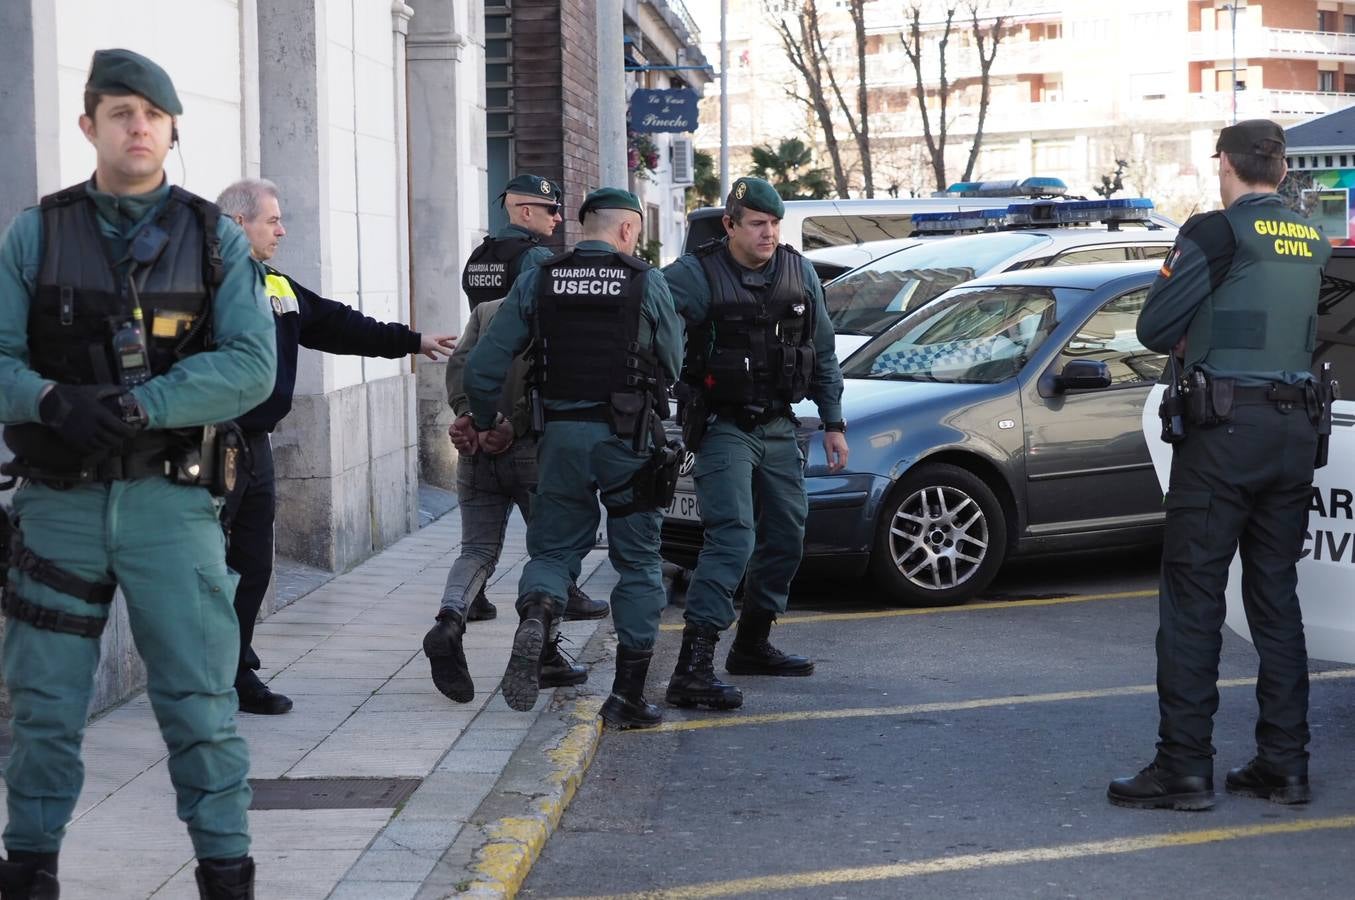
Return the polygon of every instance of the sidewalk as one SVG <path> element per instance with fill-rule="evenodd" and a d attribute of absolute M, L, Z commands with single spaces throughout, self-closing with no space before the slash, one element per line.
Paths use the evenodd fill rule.
<path fill-rule="evenodd" d="M 447 896 L 498 896 L 515 891 L 587 766 L 599 736 L 596 710 L 612 677 L 607 658 L 582 689 L 546 691 L 530 714 L 510 711 L 497 691 L 517 621 L 512 606 L 525 553 L 525 526 L 514 515 L 503 556 L 487 595 L 500 607 L 497 620 L 471 624 L 464 644 L 478 695 L 470 705 L 453 704 L 434 689 L 420 644 L 438 606 L 445 577 L 460 543 L 460 517 L 450 513 L 358 566 L 325 583 L 258 625 L 254 644 L 266 668 L 259 675 L 297 703 L 291 713 L 276 717 L 240 715 L 239 729 L 249 743 L 255 794 L 250 820 L 260 900 L 440 898 Z M 144 693 L 90 723 L 84 741 L 86 783 L 63 847 L 60 872 L 63 900 L 118 898 L 196 898 L 191 845 L 177 817 L 161 739 Z M 595 597 L 607 599 L 615 577 L 601 549 L 586 557 L 580 582 Z M 563 624 L 576 656 L 597 632 L 594 656 L 610 633 L 610 620 Z M 490 794 L 501 777 L 512 786 Z"/>

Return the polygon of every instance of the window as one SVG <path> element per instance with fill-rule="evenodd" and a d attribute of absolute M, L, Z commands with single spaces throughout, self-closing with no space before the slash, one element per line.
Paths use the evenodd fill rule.
<path fill-rule="evenodd" d="M 1112 386 L 1154 383 L 1160 379 L 1166 364 L 1166 355 L 1149 350 L 1139 342 L 1136 332 L 1137 321 L 1147 297 L 1148 289 L 1142 288 L 1116 298 L 1107 303 L 1082 326 L 1062 352 L 1063 359 L 1055 366 L 1060 370 L 1068 359 L 1086 359 L 1103 362 L 1108 366 Z"/>
<path fill-rule="evenodd" d="M 1048 263 L 1049 267 L 1071 266 L 1110 262 L 1124 262 L 1127 258 L 1127 248 L 1120 246 L 1105 246 L 1071 251 L 1060 255 Z"/>
<path fill-rule="evenodd" d="M 1343 15 L 1343 30 L 1347 33 L 1355 33 L 1355 15 Z"/>
<path fill-rule="evenodd" d="M 487 0 L 484 7 L 485 37 L 486 135 L 488 183 L 492 186 L 505 184 L 512 176 L 513 162 L 512 70 L 511 10 L 505 0 Z M 507 224 L 507 214 L 500 204 L 491 203 L 489 207 L 488 224 L 491 232 Z"/>
<path fill-rule="evenodd" d="M 1323 32 L 1336 32 L 1337 14 L 1333 11 L 1319 10 L 1317 14 L 1318 18 L 1317 23 L 1317 30 Z"/>
<path fill-rule="evenodd" d="M 912 233 L 912 215 L 856 215 L 852 216 L 824 216 L 807 218 L 802 224 L 802 246 L 804 250 L 907 237 Z"/>
<path fill-rule="evenodd" d="M 1330 71 L 1320 71 L 1318 74 L 1318 91 L 1328 93 L 1336 92 L 1336 72 Z"/>
<path fill-rule="evenodd" d="M 1139 248 L 1139 258 L 1144 259 L 1165 259 L 1171 249 L 1171 245 L 1148 245 Z"/>

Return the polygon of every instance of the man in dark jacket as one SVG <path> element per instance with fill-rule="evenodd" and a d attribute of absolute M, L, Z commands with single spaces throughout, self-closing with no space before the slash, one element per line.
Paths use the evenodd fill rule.
<path fill-rule="evenodd" d="M 237 420 L 247 439 L 251 460 L 244 473 L 244 482 L 230 497 L 222 515 L 230 534 L 227 564 L 241 576 L 234 603 L 240 626 L 240 659 L 235 682 L 241 711 L 258 714 L 284 714 L 292 708 L 292 700 L 271 690 L 254 674 L 259 662 L 251 647 L 253 628 L 272 573 L 276 494 L 270 434 L 291 407 L 299 346 L 330 353 L 394 358 L 419 352 L 434 360 L 449 355 L 457 340 L 454 335 L 422 335 L 399 323 L 381 323 L 345 305 L 317 295 L 271 267 L 266 266 L 265 292 L 273 310 L 277 333 L 277 378 L 270 398 Z M 276 184 L 262 179 L 245 179 L 229 185 L 217 200 L 224 214 L 239 223 L 249 240 L 254 258 L 264 263 L 274 255 L 285 232 Z"/>

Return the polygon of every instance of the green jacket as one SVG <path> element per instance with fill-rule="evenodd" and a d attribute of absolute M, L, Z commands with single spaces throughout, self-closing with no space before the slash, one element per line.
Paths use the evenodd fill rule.
<path fill-rule="evenodd" d="M 477 429 L 487 429 L 493 425 L 502 388 L 513 360 L 525 351 L 531 340 L 531 320 L 535 307 L 539 268 L 533 267 L 520 274 L 485 333 L 481 334 L 467 362 L 463 383 Z M 663 274 L 659 269 L 644 272 L 645 283 L 642 301 L 639 344 L 653 348 L 671 384 L 680 372 L 682 349 L 682 326 Z M 603 241 L 584 240 L 575 247 L 579 253 L 615 253 L 617 248 Z M 567 409 L 596 404 L 546 400 L 547 407 L 554 409 Z"/>
<path fill-rule="evenodd" d="M 212 304 L 214 349 L 179 360 L 167 371 L 132 390 L 146 413 L 149 428 L 178 428 L 231 420 L 267 399 L 274 385 L 276 361 L 276 340 L 273 316 L 263 295 L 263 267 L 251 258 L 249 245 L 240 227 L 223 214 L 218 224 L 225 275 Z M 40 209 L 31 207 L 15 218 L 0 240 L 0 423 L 39 422 L 38 401 L 48 382 L 28 367 L 28 318 L 42 257 L 43 231 Z M 169 193 L 167 183 L 145 195 L 118 197 L 91 189 L 102 233 L 115 247 L 126 244 L 141 226 L 156 216 Z"/>
<path fill-rule="evenodd" d="M 812 338 L 817 365 L 806 395 L 816 403 L 820 417 L 825 423 L 842 421 L 841 397 L 843 389 L 842 373 L 835 352 L 835 335 L 827 311 L 821 283 L 810 262 L 801 258 L 804 285 L 814 308 L 814 330 Z M 709 315 L 712 299 L 711 287 L 698 258 L 692 254 L 686 254 L 664 269 L 677 310 L 689 326 L 695 328 L 705 322 Z M 775 256 L 762 271 L 769 281 L 775 281 Z"/>

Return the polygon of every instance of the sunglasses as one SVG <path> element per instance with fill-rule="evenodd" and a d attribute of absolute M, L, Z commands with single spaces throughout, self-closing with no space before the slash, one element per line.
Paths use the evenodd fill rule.
<path fill-rule="evenodd" d="M 539 207 L 546 211 L 547 215 L 554 216 L 559 214 L 561 208 L 560 204 L 550 203 L 519 202 L 514 204 L 516 206 Z"/>

